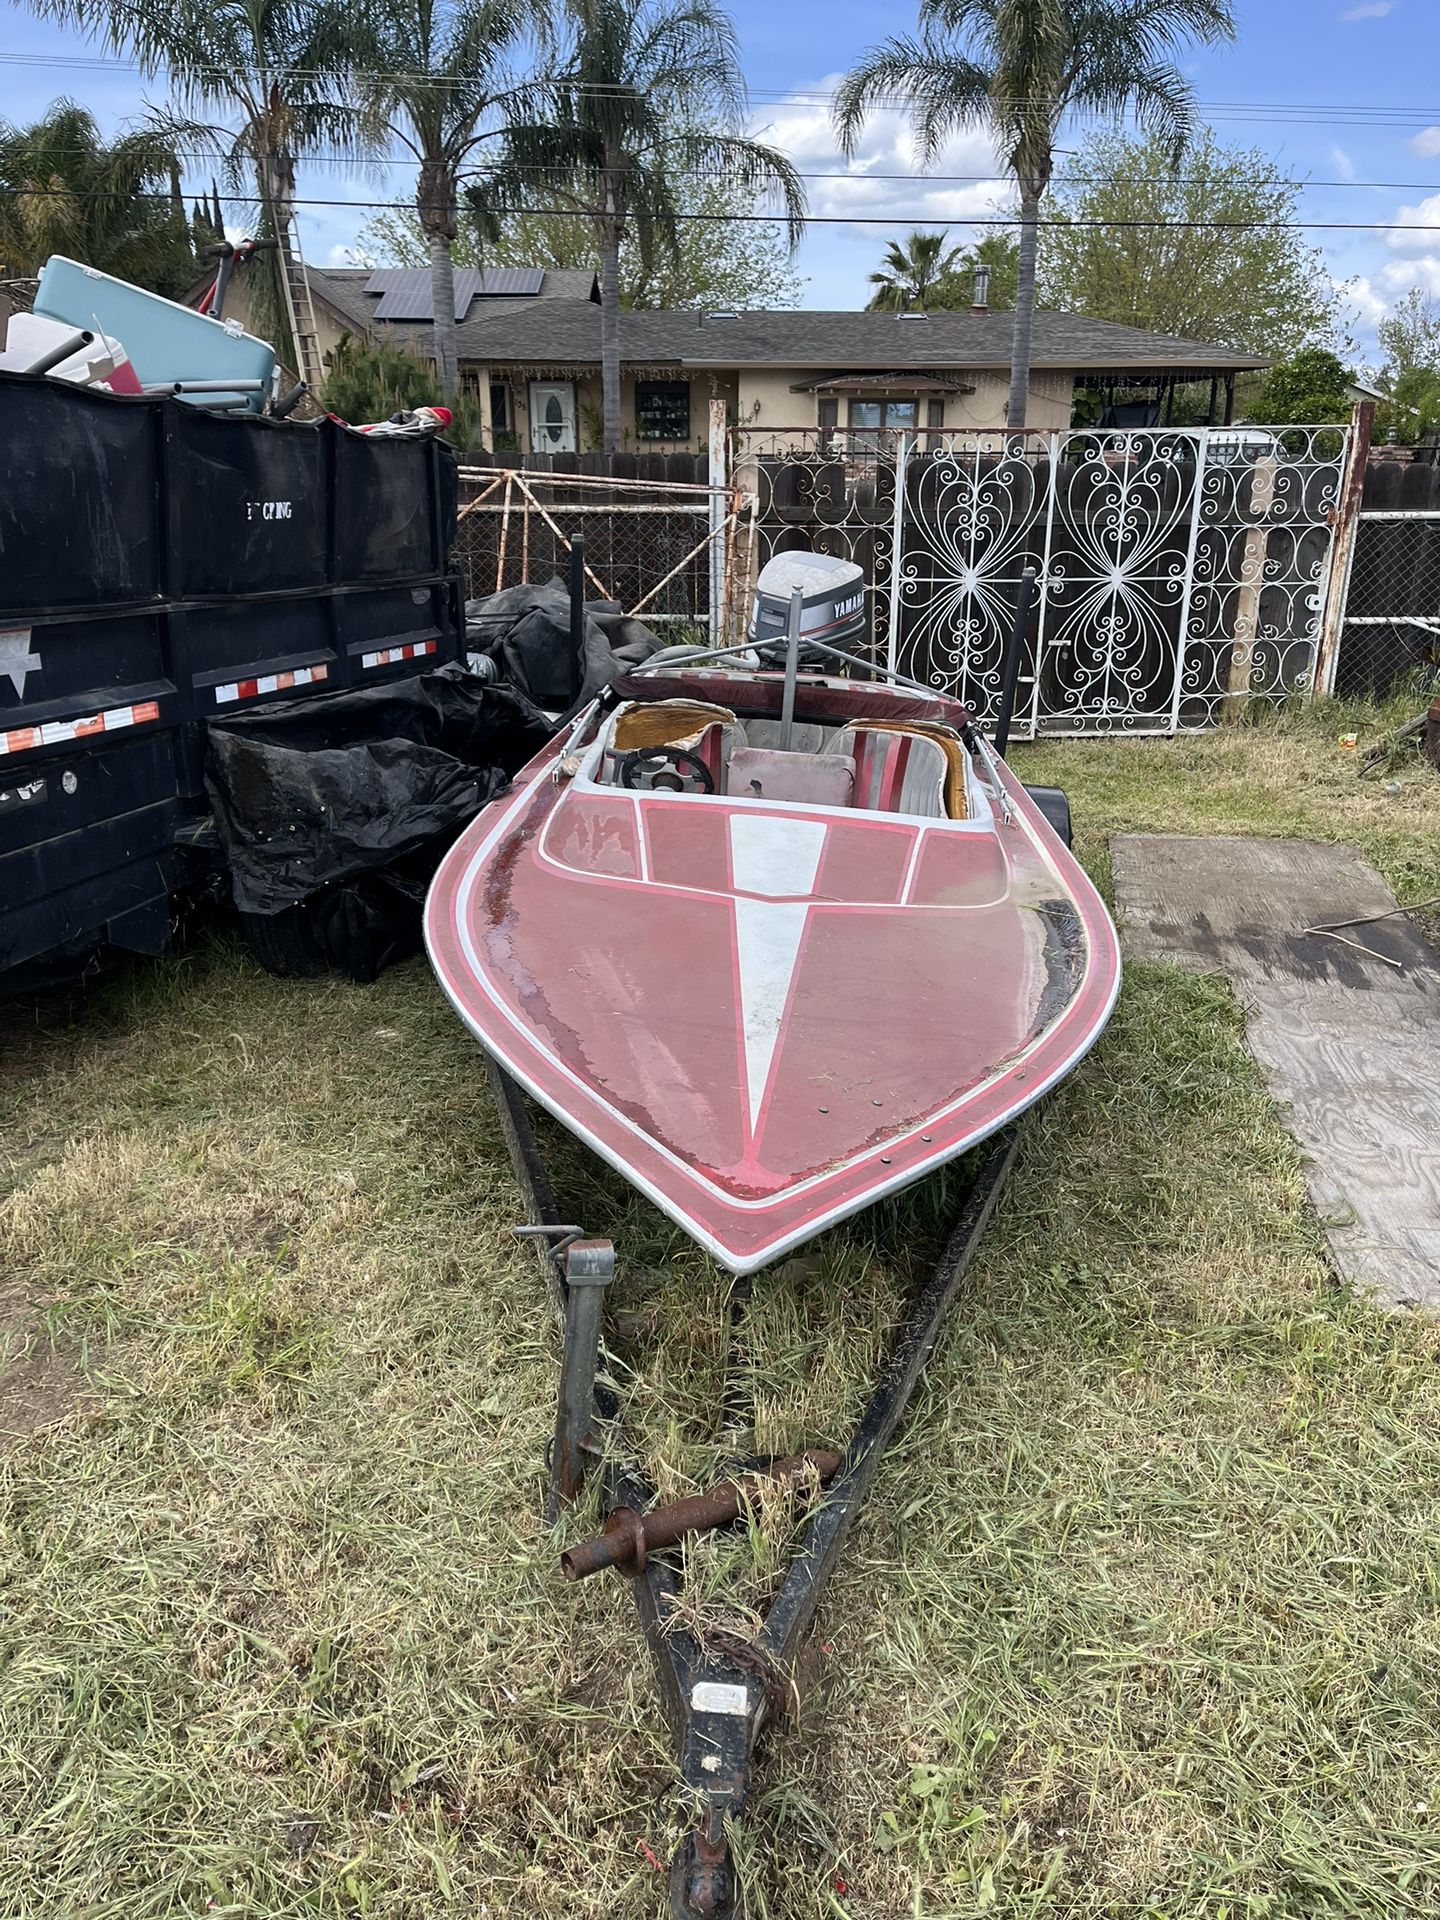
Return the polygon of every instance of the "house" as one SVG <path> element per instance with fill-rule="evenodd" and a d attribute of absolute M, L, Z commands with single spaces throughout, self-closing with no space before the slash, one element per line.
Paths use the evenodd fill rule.
<path fill-rule="evenodd" d="M 760 311 L 630 310 L 620 316 L 623 430 L 628 448 L 661 452 L 704 447 L 711 399 L 722 399 L 730 421 L 782 439 L 834 431 L 856 446 L 904 431 L 1003 428 L 1009 379 L 1012 316 L 978 305 L 970 310 L 904 314 L 863 311 Z M 598 445 L 601 433 L 600 314 L 597 280 L 589 270 L 459 268 L 454 273 L 461 386 L 480 403 L 487 444 L 566 454 Z M 1069 428 L 1077 383 L 1108 390 L 1116 425 L 1159 424 L 1179 385 L 1202 382 L 1207 417 L 1231 419 L 1235 377 L 1267 364 L 1251 355 L 1064 313 L 1038 312 L 1034 324 L 1030 425 L 1044 429 Z M 428 358 L 433 321 L 429 269 L 309 268 L 308 273 L 322 351 L 329 351 L 344 333 L 388 335 Z M 236 274 L 226 312 L 246 321 L 244 276 Z"/>

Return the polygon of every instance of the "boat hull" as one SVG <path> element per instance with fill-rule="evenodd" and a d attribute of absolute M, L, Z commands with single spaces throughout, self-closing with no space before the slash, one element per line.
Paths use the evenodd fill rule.
<path fill-rule="evenodd" d="M 1030 1106 L 1076 1065 L 1104 1025 L 1119 985 L 1119 954 L 1104 903 L 1014 779 L 996 762 L 994 817 L 966 824 L 819 806 L 758 804 L 715 794 L 637 794 L 553 778 L 564 747 L 554 743 L 478 818 L 441 865 L 426 908 L 426 939 L 439 979 L 469 1027 L 504 1069 L 734 1273 L 750 1272 L 964 1152 Z"/>

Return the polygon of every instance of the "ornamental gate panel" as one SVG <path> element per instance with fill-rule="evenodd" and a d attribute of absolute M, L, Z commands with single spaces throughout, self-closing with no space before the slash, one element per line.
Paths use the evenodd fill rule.
<path fill-rule="evenodd" d="M 1314 680 L 1350 438 L 1349 428 L 1071 430 L 1066 432 L 921 434 L 901 438 L 892 449 L 852 446 L 840 432 L 738 430 L 734 482 L 756 492 L 750 576 L 773 553 L 808 544 L 861 562 L 870 588 L 872 650 L 901 673 L 956 694 L 984 720 L 993 716 L 1020 577 L 1031 566 L 1040 579 L 1024 656 L 1016 731 L 1022 734 L 1164 733 L 1202 728 L 1258 699 L 1276 702 L 1309 690 Z"/>

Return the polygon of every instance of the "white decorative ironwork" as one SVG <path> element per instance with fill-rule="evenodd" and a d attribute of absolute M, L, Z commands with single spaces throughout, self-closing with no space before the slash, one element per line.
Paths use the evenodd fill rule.
<path fill-rule="evenodd" d="M 1104 734 L 1196 730 L 1258 698 L 1276 702 L 1308 689 L 1313 677 L 1349 436 L 1347 428 L 1247 428 L 918 433 L 897 456 L 856 458 L 840 436 L 773 432 L 762 447 L 754 433 L 737 436 L 738 458 L 756 474 L 761 555 L 811 543 L 860 561 L 872 585 L 874 643 L 901 672 L 957 695 L 983 719 L 994 713 L 1019 579 L 1033 565 L 1040 583 L 1024 667 L 1016 733 Z"/>
<path fill-rule="evenodd" d="M 860 648 L 883 660 L 888 652 L 896 530 L 902 516 L 897 514 L 896 477 L 904 462 L 900 435 L 870 435 L 863 442 L 837 430 L 806 428 L 769 430 L 743 427 L 733 430 L 730 478 L 736 490 L 754 500 L 753 534 L 742 573 L 751 585 L 766 562 L 776 554 L 803 547 L 860 564 L 866 579 L 867 636 Z M 736 611 L 749 612 L 737 569 Z"/>

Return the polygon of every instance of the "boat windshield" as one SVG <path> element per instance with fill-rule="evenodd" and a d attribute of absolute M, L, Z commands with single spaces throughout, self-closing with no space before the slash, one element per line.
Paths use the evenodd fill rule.
<path fill-rule="evenodd" d="M 847 808 L 933 819 L 968 820 L 980 813 L 966 748 L 950 729 L 925 722 L 869 717 L 842 723 L 750 717 L 741 720 L 731 709 L 699 699 L 624 702 L 602 726 L 596 778 L 601 784 L 662 793 L 716 795 L 765 803 Z"/>

